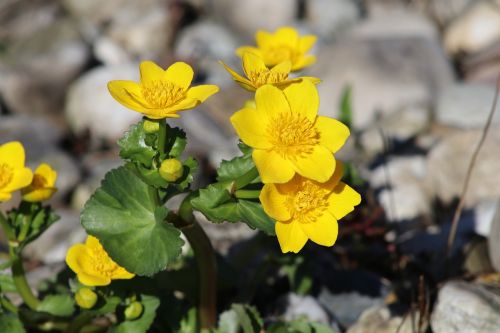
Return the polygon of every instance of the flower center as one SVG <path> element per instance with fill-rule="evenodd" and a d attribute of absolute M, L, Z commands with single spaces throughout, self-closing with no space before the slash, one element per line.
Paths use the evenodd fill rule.
<path fill-rule="evenodd" d="M 285 45 L 280 45 L 282 46 L 278 46 L 270 48 L 264 52 L 264 59 L 266 64 L 269 65 L 274 65 L 282 62 L 288 60 L 292 61 L 292 64 L 296 56 L 295 52 L 290 47 Z"/>
<path fill-rule="evenodd" d="M 251 81 L 252 81 L 257 88 L 263 85 L 268 84 L 277 83 L 285 81 L 288 77 L 288 73 L 282 72 L 273 72 L 269 70 L 262 70 L 260 71 L 254 71 L 250 72 L 248 76 L 250 80 Z"/>
<path fill-rule="evenodd" d="M 43 188 L 47 187 L 47 182 L 46 178 L 41 175 L 38 174 L 34 174 L 31 186 L 36 189 Z"/>
<path fill-rule="evenodd" d="M 143 96 L 150 105 L 159 108 L 164 108 L 170 106 L 174 104 L 185 97 L 185 93 L 184 89 L 168 81 L 153 81 L 142 85 L 142 92 Z"/>
<path fill-rule="evenodd" d="M 6 186 L 11 182 L 13 175 L 13 170 L 9 165 L 5 164 L 0 164 L 0 188 L 4 188 Z"/>
<path fill-rule="evenodd" d="M 101 244 L 98 245 L 90 249 L 91 253 L 93 266 L 94 270 L 105 276 L 110 277 L 114 275 L 116 271 L 120 269 L 120 268 L 108 255 L 105 251 Z"/>
<path fill-rule="evenodd" d="M 298 187 L 298 190 L 287 197 L 286 205 L 293 218 L 302 223 L 308 223 L 316 221 L 316 219 L 322 216 L 327 207 L 327 197 L 329 192 L 311 181 L 306 179 L 303 179 Z"/>
<path fill-rule="evenodd" d="M 284 157 L 291 158 L 303 157 L 312 152 L 313 148 L 319 141 L 319 133 L 316 129 L 311 121 L 299 113 L 287 112 L 283 112 L 278 114 L 275 118 L 271 120 L 267 128 L 267 132 L 274 147 L 274 150 Z"/>

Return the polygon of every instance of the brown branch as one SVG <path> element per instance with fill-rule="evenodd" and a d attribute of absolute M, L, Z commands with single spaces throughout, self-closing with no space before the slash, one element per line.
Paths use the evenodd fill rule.
<path fill-rule="evenodd" d="M 465 180 L 458 205 L 455 211 L 451 226 L 447 244 L 446 258 L 449 259 L 451 255 L 453 245 L 456 235 L 459 220 L 465 204 L 465 198 L 476 161 L 481 148 L 487 136 L 490 127 L 492 122 L 493 116 L 495 112 L 500 90 L 500 73 L 497 78 L 496 89 L 494 98 L 492 106 L 481 136 L 480 140 L 471 158 L 469 166 L 467 171 Z"/>

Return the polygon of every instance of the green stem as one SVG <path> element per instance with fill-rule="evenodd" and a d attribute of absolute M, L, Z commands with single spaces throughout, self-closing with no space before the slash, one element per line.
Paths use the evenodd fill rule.
<path fill-rule="evenodd" d="M 0 300 L 1 306 L 5 309 L 13 313 L 18 313 L 18 311 L 17 307 L 10 302 L 10 300 L 5 297 L 1 297 Z"/>
<path fill-rule="evenodd" d="M 0 224 L 4 231 L 9 241 L 14 240 L 15 240 L 15 235 L 13 230 L 9 224 L 6 218 L 3 214 L 4 213 L 0 212 Z"/>
<path fill-rule="evenodd" d="M 158 121 L 159 123 L 158 142 L 158 149 L 160 153 L 160 158 L 162 159 L 164 158 L 166 142 L 166 137 L 167 133 L 166 122 L 163 118 Z"/>
<path fill-rule="evenodd" d="M 259 176 L 258 170 L 254 166 L 253 168 L 243 175 L 237 179 L 234 183 L 233 188 L 234 190 L 238 190 L 244 187 L 249 184 Z"/>
<path fill-rule="evenodd" d="M 234 192 L 234 196 L 237 198 L 242 199 L 258 199 L 261 192 L 261 190 L 237 190 Z"/>
<path fill-rule="evenodd" d="M 198 270 L 199 297 L 198 302 L 199 317 L 201 329 L 208 329 L 214 327 L 216 323 L 216 264 L 215 253 L 208 237 L 204 231 L 195 220 L 193 223 L 181 229 L 184 234 L 191 245 L 195 256 Z"/>
<path fill-rule="evenodd" d="M 39 304 L 39 300 L 34 295 L 26 279 L 24 268 L 23 269 L 22 257 L 14 252 L 14 251 L 11 247 L 10 252 L 12 263 L 12 267 L 11 267 L 13 279 L 15 285 L 17 290 L 24 301 L 32 310 L 36 310 Z"/>

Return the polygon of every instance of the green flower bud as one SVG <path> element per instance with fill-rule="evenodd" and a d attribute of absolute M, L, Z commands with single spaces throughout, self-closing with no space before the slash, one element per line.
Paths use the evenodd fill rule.
<path fill-rule="evenodd" d="M 128 320 L 132 320 L 136 319 L 142 314 L 143 310 L 143 306 L 140 302 L 136 301 L 134 301 L 129 305 L 125 308 L 124 313 L 126 319 Z"/>
<path fill-rule="evenodd" d="M 179 160 L 175 159 L 167 159 L 162 162 L 160 167 L 159 172 L 162 178 L 163 178 L 169 182 L 174 182 L 182 176 L 183 172 L 183 166 L 181 162 Z"/>
<path fill-rule="evenodd" d="M 98 296 L 97 295 L 92 289 L 88 288 L 80 288 L 75 295 L 75 300 L 78 305 L 79 306 L 84 309 L 90 309 L 96 304 Z"/>
<path fill-rule="evenodd" d="M 156 121 L 145 119 L 143 123 L 143 128 L 146 133 L 155 133 L 159 131 L 159 126 L 160 126 L 158 121 Z"/>

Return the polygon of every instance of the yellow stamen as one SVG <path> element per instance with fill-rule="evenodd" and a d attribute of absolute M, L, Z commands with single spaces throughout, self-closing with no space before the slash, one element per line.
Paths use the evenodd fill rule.
<path fill-rule="evenodd" d="M 5 164 L 0 164 L 0 188 L 3 188 L 11 182 L 13 175 L 13 170 L 9 165 Z"/>
<path fill-rule="evenodd" d="M 317 218 L 323 215 L 328 206 L 327 197 L 330 192 L 326 190 L 309 180 L 303 179 L 298 187 L 298 191 L 289 195 L 286 200 L 285 203 L 293 219 L 294 219 L 302 223 L 308 223 L 315 222 Z"/>
<path fill-rule="evenodd" d="M 263 85 L 268 84 L 278 83 L 286 81 L 288 77 L 288 73 L 282 72 L 273 72 L 269 70 L 264 70 L 260 71 L 253 71 L 248 74 L 249 80 L 253 82 L 256 88 L 257 88 Z"/>
<path fill-rule="evenodd" d="M 109 277 L 111 277 L 115 275 L 117 271 L 122 268 L 116 264 L 107 254 L 102 247 L 103 246 L 99 244 L 94 247 L 90 248 L 90 254 L 93 259 L 92 261 L 93 269 L 103 275 Z"/>
<path fill-rule="evenodd" d="M 142 85 L 142 92 L 143 96 L 150 105 L 157 108 L 168 107 L 185 98 L 185 93 L 184 89 L 168 81 L 153 81 Z"/>

